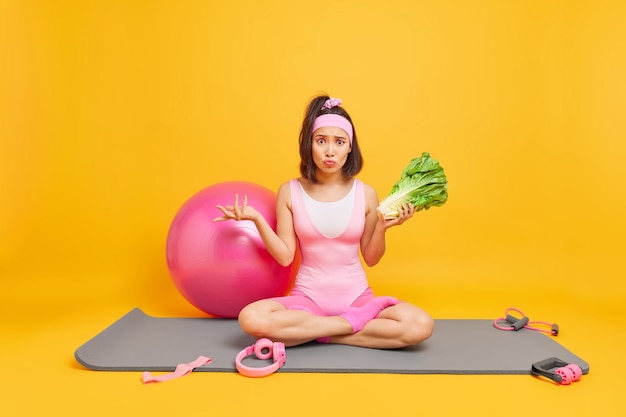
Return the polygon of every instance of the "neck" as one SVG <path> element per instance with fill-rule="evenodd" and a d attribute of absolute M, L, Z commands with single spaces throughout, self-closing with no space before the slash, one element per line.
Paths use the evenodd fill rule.
<path fill-rule="evenodd" d="M 316 173 L 317 183 L 321 185 L 332 185 L 345 184 L 351 181 L 351 178 L 345 178 L 342 172 L 326 173 L 317 170 Z"/>

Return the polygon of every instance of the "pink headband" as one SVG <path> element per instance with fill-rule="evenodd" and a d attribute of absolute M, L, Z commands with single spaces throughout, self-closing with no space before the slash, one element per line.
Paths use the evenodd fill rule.
<path fill-rule="evenodd" d="M 342 129 L 348 134 L 349 138 L 350 144 L 352 144 L 353 135 L 353 131 L 352 124 L 345 118 L 339 115 L 335 114 L 323 114 L 315 119 L 312 130 L 313 133 L 318 129 L 322 127 L 337 127 Z"/>

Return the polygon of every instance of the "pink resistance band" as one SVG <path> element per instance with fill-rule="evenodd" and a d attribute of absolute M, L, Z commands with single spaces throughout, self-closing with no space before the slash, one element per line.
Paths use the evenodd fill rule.
<path fill-rule="evenodd" d="M 312 130 L 314 132 L 318 129 L 322 127 L 337 127 L 342 129 L 348 134 L 349 138 L 350 144 L 352 144 L 353 135 L 353 131 L 352 124 L 345 118 L 339 115 L 335 114 L 323 114 L 315 119 Z"/>
<path fill-rule="evenodd" d="M 157 376 L 153 376 L 150 372 L 147 371 L 142 374 L 143 383 L 146 384 L 158 382 L 163 382 L 178 378 L 186 375 L 192 372 L 195 368 L 211 363 L 213 359 L 203 356 L 199 356 L 195 361 L 188 363 L 180 364 L 176 367 L 175 371 L 170 373 Z"/>

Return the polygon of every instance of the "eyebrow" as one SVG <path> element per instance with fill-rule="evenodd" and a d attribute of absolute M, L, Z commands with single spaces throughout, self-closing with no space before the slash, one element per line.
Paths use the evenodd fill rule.
<path fill-rule="evenodd" d="M 347 140 L 347 137 L 342 135 L 333 135 L 333 137 L 344 140 Z M 315 138 L 320 137 L 326 138 L 332 135 L 319 134 L 315 134 L 317 135 L 314 135 Z"/>

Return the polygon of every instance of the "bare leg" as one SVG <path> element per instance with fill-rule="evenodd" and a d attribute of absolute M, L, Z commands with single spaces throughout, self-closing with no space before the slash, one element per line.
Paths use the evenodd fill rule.
<path fill-rule="evenodd" d="M 330 336 L 330 343 L 334 343 L 351 345 L 374 348 L 399 348 L 417 344 L 429 338 L 434 328 L 434 322 L 428 314 L 416 306 L 401 302 L 394 306 L 388 307 L 381 312 L 378 317 L 366 324 L 363 330 L 354 334 L 334 336 Z"/>
<path fill-rule="evenodd" d="M 349 321 L 339 316 L 329 317 L 315 315 L 306 311 L 294 309 L 287 309 L 277 301 L 271 300 L 261 300 L 247 306 L 239 313 L 239 324 L 245 332 L 256 338 L 266 337 L 275 341 L 281 341 L 287 346 L 292 346 L 308 342 L 321 337 L 352 334 L 352 326 Z"/>
<path fill-rule="evenodd" d="M 272 300 L 262 300 L 251 304 L 243 309 L 239 316 L 239 323 L 244 331 L 256 338 L 266 337 L 276 341 L 282 341 L 287 346 L 293 346 L 311 341 L 320 338 L 328 338 L 331 343 L 344 344 L 375 348 L 399 348 L 419 343 L 431 336 L 433 329 L 433 319 L 426 313 L 417 307 L 407 303 L 400 303 L 384 309 L 378 314 L 378 318 L 371 320 L 359 331 L 353 334 L 353 325 L 347 320 L 339 316 L 328 317 L 315 315 L 308 312 L 294 309 L 287 309 L 281 304 Z"/>

